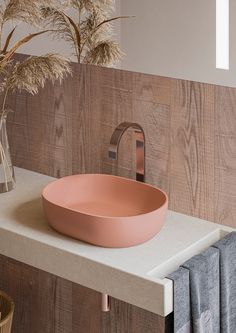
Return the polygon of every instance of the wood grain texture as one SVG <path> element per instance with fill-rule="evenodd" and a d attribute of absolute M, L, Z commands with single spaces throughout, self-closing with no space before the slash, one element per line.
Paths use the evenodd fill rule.
<path fill-rule="evenodd" d="M 112 298 L 111 303 L 111 307 L 112 311 L 108 315 L 103 317 L 104 329 L 103 333 L 117 332 L 115 333 L 155 333 L 164 332 L 165 324 L 165 318 L 159 317 L 152 313 L 131 305 L 117 300 Z"/>
<path fill-rule="evenodd" d="M 216 122 L 215 131 L 215 177 L 215 218 L 219 223 L 231 226 L 236 228 L 236 151 L 236 95 L 236 89 L 230 88 L 220 87 L 216 86 L 215 103 L 215 124 Z"/>
<path fill-rule="evenodd" d="M 15 303 L 15 310 L 13 324 L 12 333 L 97 333 L 164 333 L 165 325 L 165 319 L 154 314 L 115 299 L 111 299 L 111 311 L 107 313 L 101 313 L 101 297 L 100 293 L 84 287 L 75 284 L 63 279 L 0 255 L 0 289 L 8 293 L 13 299 Z"/>
<path fill-rule="evenodd" d="M 171 124 L 171 144 L 170 171 L 169 175 L 170 181 L 170 204 L 172 209 L 181 212 L 185 213 L 205 219 L 214 221 L 214 183 L 215 179 L 214 172 L 214 86 L 193 82 L 178 80 L 172 80 Z"/>
<path fill-rule="evenodd" d="M 72 332 L 72 319 L 71 303 L 72 299 L 71 294 L 71 283 L 62 279 L 56 277 L 5 257 L 0 256 L 0 289 L 11 295 L 15 303 L 15 308 L 12 332 L 15 333 L 33 333 L 43 333 L 41 332 L 49 333 L 60 332 L 67 333 Z"/>
<path fill-rule="evenodd" d="M 57 177 L 78 173 L 105 173 L 116 174 L 131 178 L 135 176 L 134 145 L 131 133 L 125 134 L 121 143 L 118 164 L 108 160 L 107 152 L 111 135 L 116 126 L 123 121 L 134 121 L 143 126 L 147 140 L 147 151 L 146 162 L 148 182 L 165 190 L 169 196 L 169 208 L 185 214 L 236 227 L 236 111 L 236 89 L 156 76 L 91 66 L 73 64 L 73 78 L 67 78 L 61 86 L 48 84 L 40 94 L 33 97 L 23 93 L 12 96 L 8 103 L 16 112 L 10 116 L 8 124 L 10 143 L 14 165 Z M 94 316 L 94 324 L 90 323 L 87 317 L 77 317 L 71 324 L 76 329 L 84 324 L 89 333 L 96 326 L 101 333 L 99 323 L 105 321 L 106 332 L 148 332 L 150 319 L 152 330 L 163 332 L 157 325 L 158 319 L 162 328 L 162 320 L 142 311 L 139 315 L 149 319 L 140 322 L 136 317 L 139 310 L 114 300 L 115 310 L 107 317 Z M 97 308 L 98 299 L 92 297 L 92 308 Z M 121 318 L 116 323 L 112 317 Z M 132 326 L 134 322 L 139 322 L 137 326 Z M 59 314 L 60 319 L 66 314 Z M 86 303 L 81 308 L 86 309 Z"/>
<path fill-rule="evenodd" d="M 108 159 L 107 152 L 111 135 L 116 126 L 123 121 L 135 121 L 143 126 L 146 136 L 146 178 L 148 182 L 165 190 L 169 196 L 169 205 L 170 209 L 216 222 L 236 227 L 236 159 L 235 155 L 236 137 L 235 133 L 236 123 L 236 89 L 125 71 L 82 65 L 72 64 L 73 76 L 66 79 L 60 87 L 57 83 L 54 87 L 49 84 L 36 96 L 30 96 L 24 93 L 10 97 L 9 104 L 16 112 L 10 116 L 8 125 L 11 149 L 15 165 L 57 177 L 77 173 L 111 173 L 131 178 L 135 177 L 135 166 L 134 141 L 130 132 L 126 133 L 122 139 L 117 163 Z"/>

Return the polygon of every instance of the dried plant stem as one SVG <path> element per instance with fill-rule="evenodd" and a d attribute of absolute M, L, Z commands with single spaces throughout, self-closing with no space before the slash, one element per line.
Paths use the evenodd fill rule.
<path fill-rule="evenodd" d="M 129 16 L 118 16 L 120 17 L 116 17 L 109 19 L 104 20 L 96 26 L 86 38 L 81 46 L 80 45 L 81 53 L 82 53 L 84 48 L 88 42 L 88 40 L 92 38 L 93 36 L 102 26 L 107 24 L 113 21 L 121 19 L 130 18 Z"/>
<path fill-rule="evenodd" d="M 15 181 L 12 175 L 12 170 L 10 166 L 6 156 L 5 153 L 4 148 L 3 151 L 3 157 L 6 162 L 6 165 L 5 165 L 7 168 L 11 178 L 10 180 L 13 182 L 15 182 Z"/>
<path fill-rule="evenodd" d="M 23 38 L 17 42 L 15 44 L 8 52 L 3 55 L 4 54 L 0 54 L 3 58 L 0 61 L 0 65 L 4 65 L 11 60 L 11 59 L 19 47 L 20 47 L 24 44 L 28 42 L 32 39 L 37 36 L 39 36 L 48 32 L 50 32 L 53 30 L 45 30 L 35 33 L 31 34 Z"/>
<path fill-rule="evenodd" d="M 2 143 L 0 141 L 0 158 L 3 170 L 4 176 L 4 180 L 5 180 L 4 182 L 6 186 L 6 190 L 8 191 L 8 187 L 7 182 L 8 184 L 7 178 L 5 166 L 5 163 L 3 155 L 4 150 L 3 149 Z"/>
<path fill-rule="evenodd" d="M 55 34 L 58 38 L 62 38 L 71 44 L 75 52 L 74 53 L 79 63 L 95 64 L 102 66 L 111 66 L 120 60 L 124 55 L 120 48 L 119 44 L 112 40 L 112 23 L 117 20 L 129 18 L 131 16 L 121 16 L 109 18 L 109 16 L 113 10 L 114 0 L 69 0 L 66 6 L 60 6 L 48 5 L 42 7 L 42 12 L 48 27 L 55 29 Z M 72 7 L 75 11 L 78 17 L 71 16 L 69 11 Z"/>
<path fill-rule="evenodd" d="M 6 39 L 6 41 L 2 51 L 2 54 L 5 54 L 6 53 L 12 37 L 16 29 L 16 27 L 14 27 L 10 33 L 8 35 Z"/>
<path fill-rule="evenodd" d="M 1 121 L 2 120 L 4 115 L 5 115 L 6 111 L 5 106 L 6 108 L 6 102 L 10 88 L 11 87 L 7 87 L 5 91 L 5 92 L 2 104 Z"/>
<path fill-rule="evenodd" d="M 4 181 L 6 188 L 7 192 L 9 190 L 8 186 L 8 182 L 9 180 L 7 176 L 7 169 L 11 178 L 10 180 L 13 182 L 15 182 L 13 178 L 11 169 L 5 154 L 5 152 L 1 142 L 0 143 L 0 158 L 3 169 L 4 175 Z"/>

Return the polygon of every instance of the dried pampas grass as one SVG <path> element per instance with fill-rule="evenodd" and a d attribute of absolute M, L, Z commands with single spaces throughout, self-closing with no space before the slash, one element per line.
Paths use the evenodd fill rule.
<path fill-rule="evenodd" d="M 81 42 L 79 29 L 77 26 L 69 16 L 60 9 L 54 7 L 46 6 L 41 9 L 41 11 L 44 17 L 47 22 L 47 26 L 51 28 L 53 30 L 52 32 L 59 40 L 63 39 L 71 44 L 73 44 L 77 58 L 79 58 L 80 51 L 79 47 Z"/>
<path fill-rule="evenodd" d="M 90 11 L 94 9 L 95 8 L 101 11 L 105 12 L 110 11 L 114 9 L 114 0 L 72 0 L 67 4 L 72 7 L 79 10 L 80 12 L 83 10 Z"/>
<path fill-rule="evenodd" d="M 44 26 L 44 22 L 45 18 L 42 9 L 49 5 L 56 5 L 57 0 L 2 0 L 0 7 L 0 92 L 4 95 L 1 113 L 3 116 L 5 108 L 8 94 L 11 91 L 24 90 L 32 94 L 38 93 L 39 89 L 44 87 L 45 83 L 49 80 L 53 83 L 57 80 L 61 81 L 67 74 L 71 73 L 68 59 L 58 54 L 47 54 L 43 56 L 31 56 L 20 62 L 14 62 L 14 56 L 20 47 L 38 36 L 43 35 L 50 31 L 44 29 L 40 31 L 36 31 L 13 43 L 12 42 L 13 37 L 18 24 L 22 22 L 30 24 L 34 26 Z M 3 41 L 3 34 L 5 25 L 8 21 L 12 21 L 15 26 L 8 34 Z"/>
<path fill-rule="evenodd" d="M 123 53 L 120 49 L 119 45 L 116 42 L 107 40 L 109 41 L 103 41 L 98 43 L 95 47 L 88 51 L 88 52 L 84 60 L 84 63 L 97 65 L 100 66 L 111 66 L 122 58 L 123 54 Z"/>
<path fill-rule="evenodd" d="M 113 27 L 114 21 L 125 18 L 128 16 L 116 17 L 109 17 L 114 7 L 114 0 L 69 0 L 66 6 L 48 6 L 41 9 L 44 17 L 47 22 L 47 28 L 52 29 L 54 35 L 58 38 L 68 41 L 72 47 L 79 63 L 86 63 L 95 64 L 101 66 L 112 66 L 120 60 L 124 54 L 121 50 L 119 44 L 112 39 Z M 71 7 L 75 9 L 77 18 L 76 19 L 67 13 Z"/>
<path fill-rule="evenodd" d="M 38 25 L 40 21 L 41 17 L 41 10 L 40 10 L 42 2 L 41 2 L 37 0 L 5 0 L 1 1 L 3 2 L 0 7 L 0 20 L 1 28 L 5 22 L 12 20 L 15 20 L 28 23 L 35 25 Z"/>
<path fill-rule="evenodd" d="M 6 82 L 6 89 L 9 89 L 13 91 L 17 90 L 21 91 L 24 90 L 32 94 L 37 94 L 40 88 L 44 88 L 47 79 L 53 83 L 57 80 L 61 81 L 68 73 L 72 73 L 69 65 L 67 59 L 57 54 L 49 54 L 42 56 L 32 56 L 21 62 L 17 62 L 14 67 L 12 73 L 10 77 Z"/>

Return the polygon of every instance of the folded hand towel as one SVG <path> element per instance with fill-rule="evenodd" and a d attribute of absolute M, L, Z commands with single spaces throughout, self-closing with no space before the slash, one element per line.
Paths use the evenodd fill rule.
<path fill-rule="evenodd" d="M 220 287 L 221 309 L 221 318 L 220 323 L 221 329 L 220 333 L 236 333 L 236 232 L 232 232 L 225 237 L 214 245 L 220 252 Z"/>
<path fill-rule="evenodd" d="M 189 278 L 189 270 L 181 267 L 178 270 L 168 276 L 168 278 L 172 280 L 174 285 L 174 333 L 191 333 L 190 308 L 190 301 Z"/>
<path fill-rule="evenodd" d="M 195 256 L 186 262 L 175 272 L 167 276 L 174 281 L 174 333 L 187 333 L 191 332 L 196 333 L 236 333 L 236 232 L 232 232 L 200 255 Z"/>
<path fill-rule="evenodd" d="M 219 279 L 219 250 L 211 247 L 201 254 L 195 256 L 182 265 L 184 268 L 189 270 L 190 282 L 190 291 L 192 322 L 193 333 L 220 333 L 220 301 L 219 294 L 220 296 Z"/>
<path fill-rule="evenodd" d="M 219 296 L 220 292 L 219 287 L 219 250 L 215 248 L 210 248 L 199 255 L 195 256 L 186 262 L 176 271 L 168 276 L 168 278 L 174 281 L 174 333 L 188 333 L 192 332 L 197 333 L 220 333 L 220 303 Z"/>

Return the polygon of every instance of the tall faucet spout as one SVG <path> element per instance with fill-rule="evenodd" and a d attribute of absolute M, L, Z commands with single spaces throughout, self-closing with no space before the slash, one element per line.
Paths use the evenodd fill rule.
<path fill-rule="evenodd" d="M 116 160 L 118 159 L 119 144 L 123 135 L 126 131 L 127 130 L 131 128 L 135 131 L 136 149 L 136 180 L 143 182 L 145 181 L 145 136 L 143 128 L 138 124 L 137 123 L 127 122 L 123 122 L 117 127 L 113 133 L 111 138 L 110 143 L 108 154 L 109 158 Z"/>

